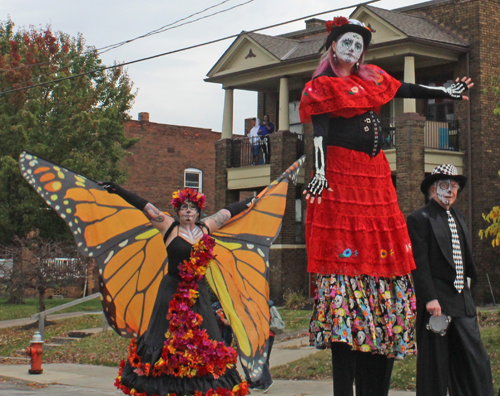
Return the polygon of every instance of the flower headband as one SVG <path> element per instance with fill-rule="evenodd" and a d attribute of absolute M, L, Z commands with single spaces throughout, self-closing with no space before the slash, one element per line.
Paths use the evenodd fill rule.
<path fill-rule="evenodd" d="M 201 211 L 203 209 L 205 204 L 206 196 L 203 194 L 192 188 L 185 188 L 185 189 L 174 192 L 172 196 L 173 198 L 171 204 L 177 209 L 187 200 L 193 203 L 197 204 Z"/>

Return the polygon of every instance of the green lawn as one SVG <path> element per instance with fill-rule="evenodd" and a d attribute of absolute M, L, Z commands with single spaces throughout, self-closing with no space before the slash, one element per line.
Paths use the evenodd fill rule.
<path fill-rule="evenodd" d="M 5 298 L 0 298 L 0 321 L 5 320 L 22 318 L 26 318 L 38 312 L 38 299 L 32 299 L 34 298 L 25 299 L 25 304 L 7 304 Z M 102 311 L 101 300 L 97 298 L 57 312 L 58 313 L 63 313 L 83 311 Z M 75 300 L 76 299 L 45 299 L 46 309 L 49 309 Z"/>
<path fill-rule="evenodd" d="M 0 356 L 18 356 L 27 357 L 24 354 L 14 353 L 29 346 L 29 342 L 38 327 L 25 330 L 21 327 L 12 327 L 10 328 L 0 329 Z M 55 324 L 47 324 L 45 331 L 45 342 L 50 343 L 51 337 L 62 336 L 67 336 L 68 332 L 74 330 L 79 330 L 98 327 L 102 326 L 102 315 L 84 315 L 84 316 L 55 321 Z M 44 350 L 44 357 L 46 353 Z"/>
<path fill-rule="evenodd" d="M 312 310 L 297 310 L 279 309 L 280 314 L 286 325 L 285 329 L 285 333 L 297 330 L 303 330 L 307 333 Z"/>

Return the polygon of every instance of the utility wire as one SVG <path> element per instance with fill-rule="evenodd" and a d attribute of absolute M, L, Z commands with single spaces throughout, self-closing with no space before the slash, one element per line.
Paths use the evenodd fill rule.
<path fill-rule="evenodd" d="M 51 84 L 71 79 L 80 77 L 94 73 L 111 69 L 125 66 L 149 60 L 164 56 L 197 48 L 238 37 L 241 34 L 239 33 L 191 46 L 158 54 L 152 56 L 118 64 L 111 66 L 100 68 L 86 72 L 37 84 L 3 91 L 0 91 L 0 95 L 11 93 Z M 369 4 L 380 1 L 381 0 L 371 0 L 364 2 L 331 10 L 321 12 L 272 25 L 244 32 L 247 33 L 253 33 L 259 31 L 281 26 L 291 23 L 321 15 L 328 13 L 334 12 Z"/>
<path fill-rule="evenodd" d="M 227 9 L 216 12 L 206 16 L 201 17 L 192 21 L 186 22 L 181 24 L 177 26 L 173 26 L 180 22 L 184 21 L 192 17 L 200 14 L 210 9 L 215 8 L 232 0 L 225 0 L 220 3 L 214 5 L 204 9 L 204 10 L 194 13 L 188 16 L 171 23 L 135 38 L 120 42 L 120 43 L 110 45 L 97 49 L 97 51 L 102 51 L 98 53 L 101 54 L 107 52 L 111 50 L 139 39 L 148 37 L 152 35 L 162 33 L 169 30 L 207 18 L 222 13 L 226 12 L 233 9 L 244 5 L 254 1 L 255 0 L 249 0 L 244 3 L 236 5 Z"/>
<path fill-rule="evenodd" d="M 204 19 L 229 11 L 233 9 L 247 4 L 256 0 L 249 0 L 245 2 L 223 10 L 198 18 L 194 20 L 183 23 L 176 26 L 173 26 L 194 16 L 202 13 L 210 9 L 215 8 L 232 0 L 224 0 L 224 1 L 209 7 L 173 22 L 164 26 L 132 39 L 127 40 L 119 43 L 113 44 L 97 49 L 96 55 L 100 55 L 107 52 L 124 45 L 139 39 L 148 37 L 152 35 L 161 33 L 173 29 Z M 23 65 L 15 68 L 4 69 L 0 69 L 0 72 L 5 72 L 39 66 L 51 63 L 49 61 L 27 65 Z M 40 78 L 51 74 L 39 75 Z M 64 57 L 60 60 L 63 60 L 70 57 Z"/>

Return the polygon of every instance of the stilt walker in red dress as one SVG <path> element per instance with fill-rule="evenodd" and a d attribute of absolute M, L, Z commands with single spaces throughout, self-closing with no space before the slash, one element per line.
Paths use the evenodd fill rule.
<path fill-rule="evenodd" d="M 377 115 L 381 107 L 395 97 L 408 98 L 439 98 L 468 99 L 461 94 L 473 85 L 467 77 L 448 87 L 429 87 L 399 82 L 378 67 L 363 64 L 364 55 L 372 37 L 372 30 L 359 21 L 342 17 L 326 23 L 329 34 L 325 46 L 326 50 L 311 81 L 306 84 L 301 100 L 300 113 L 302 123 L 312 122 L 314 127 L 314 173 L 306 191 L 308 202 L 306 224 L 306 239 L 308 255 L 308 271 L 318 274 L 317 293 L 310 325 L 311 342 L 319 348 L 331 347 L 335 396 L 352 396 L 354 381 L 357 395 L 383 396 L 388 394 L 394 359 L 403 359 L 406 355 L 415 353 L 414 329 L 415 319 L 415 295 L 410 273 L 415 268 L 411 245 L 404 218 L 399 208 L 388 162 L 381 148 L 382 142 L 380 122 Z"/>

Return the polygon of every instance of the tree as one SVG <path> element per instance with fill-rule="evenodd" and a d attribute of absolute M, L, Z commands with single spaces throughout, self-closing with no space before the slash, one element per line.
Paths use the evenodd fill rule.
<path fill-rule="evenodd" d="M 33 289 L 38 293 L 40 313 L 45 310 L 45 297 L 47 289 L 56 289 L 73 284 L 85 276 L 85 269 L 87 262 L 79 256 L 74 246 L 70 243 L 61 243 L 49 242 L 39 237 L 36 232 L 31 232 L 27 238 L 21 238 L 15 237 L 13 245 L 3 247 L 0 256 L 9 258 L 14 265 L 2 268 L 4 281 L 11 296 L 10 303 L 21 303 L 25 289 Z"/>
<path fill-rule="evenodd" d="M 500 246 L 500 206 L 494 206 L 488 215 L 482 214 L 484 220 L 490 224 L 486 229 L 482 229 L 478 232 L 481 239 L 491 237 L 492 239 L 492 246 L 496 247 Z M 491 79 L 490 90 L 498 97 L 500 97 L 500 77 Z M 494 115 L 500 116 L 500 101 L 498 101 L 494 110 Z M 489 92 L 486 89 L 484 93 Z M 500 170 L 498 173 L 500 177 Z"/>
<path fill-rule="evenodd" d="M 9 93 L 3 91 L 31 86 L 95 70 L 103 67 L 95 48 L 87 46 L 81 34 L 75 38 L 61 32 L 53 33 L 50 26 L 45 29 L 31 27 L 14 32 L 14 23 L 10 20 L 0 23 L 0 244 L 10 244 L 14 235 L 25 236 L 31 231 L 37 229 L 41 238 L 55 240 L 68 239 L 70 235 L 64 223 L 44 202 L 21 177 L 17 163 L 18 157 L 24 148 L 67 168 L 76 170 L 89 177 L 99 180 L 111 180 L 122 182 L 127 178 L 119 163 L 136 140 L 126 138 L 124 134 L 124 123 L 128 118 L 127 111 L 131 108 L 135 96 L 128 75 L 119 67 L 100 71 L 54 83 Z"/>

